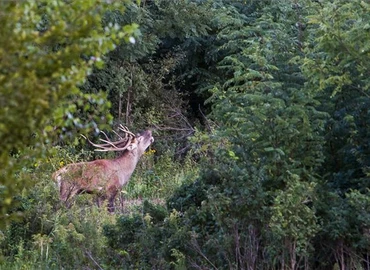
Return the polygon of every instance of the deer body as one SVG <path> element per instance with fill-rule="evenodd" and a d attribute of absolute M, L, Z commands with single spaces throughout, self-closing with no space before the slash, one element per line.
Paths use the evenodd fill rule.
<path fill-rule="evenodd" d="M 147 130 L 137 137 L 130 139 L 123 148 L 112 147 L 116 150 L 112 150 L 111 145 L 122 142 L 109 143 L 102 145 L 92 144 L 103 149 L 103 151 L 124 151 L 120 157 L 111 160 L 107 159 L 96 160 L 89 162 L 83 162 L 70 164 L 53 173 L 53 179 L 57 182 L 60 193 L 60 198 L 63 202 L 67 202 L 71 198 L 76 195 L 83 192 L 97 194 L 98 203 L 99 207 L 103 200 L 108 199 L 108 210 L 114 211 L 114 200 L 117 194 L 125 184 L 127 184 L 140 158 L 144 152 L 154 140 L 151 131 Z"/>

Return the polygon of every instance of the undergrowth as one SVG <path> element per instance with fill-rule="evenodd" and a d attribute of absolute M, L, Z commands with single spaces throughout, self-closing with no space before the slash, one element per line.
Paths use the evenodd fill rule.
<path fill-rule="evenodd" d="M 139 222 L 145 222 L 145 216 L 142 203 L 146 200 L 151 201 L 155 204 L 163 205 L 169 194 L 184 182 L 191 181 L 197 172 L 195 164 L 188 159 L 180 163 L 173 160 L 169 152 L 160 157 L 155 157 L 154 152 L 147 152 L 139 163 L 128 185 L 123 187 L 121 196 L 117 196 L 116 212 L 112 214 L 107 211 L 105 207 L 98 208 L 95 204 L 94 196 L 89 194 L 76 196 L 72 204 L 71 208 L 67 209 L 59 200 L 58 190 L 51 178 L 52 172 L 69 163 L 94 158 L 93 152 L 81 152 L 77 156 L 72 150 L 54 149 L 53 157 L 38 163 L 29 168 L 25 168 L 22 173 L 29 175 L 33 185 L 32 189 L 26 190 L 16 198 L 19 206 L 11 211 L 18 212 L 21 216 L 19 220 L 15 220 L 0 232 L 0 269 L 114 269 L 118 263 L 111 260 L 117 256 L 117 252 L 108 245 L 107 237 L 102 234 L 105 226 L 114 226 L 121 216 L 129 218 L 134 216 L 139 217 Z"/>

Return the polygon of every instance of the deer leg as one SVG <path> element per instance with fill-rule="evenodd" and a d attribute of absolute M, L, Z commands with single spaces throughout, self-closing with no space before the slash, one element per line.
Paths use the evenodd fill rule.
<path fill-rule="evenodd" d="M 115 189 L 111 191 L 108 198 L 108 211 L 112 213 L 115 211 L 114 202 L 116 196 L 118 191 L 116 190 L 118 189 Z"/>
<path fill-rule="evenodd" d="M 70 199 L 78 193 L 78 189 L 77 189 L 76 185 L 64 181 L 60 183 L 60 200 L 65 203 L 66 207 L 70 209 L 71 205 Z"/>
<path fill-rule="evenodd" d="M 96 194 L 96 203 L 99 208 L 101 207 L 106 199 L 106 196 L 98 194 L 97 196 Z"/>

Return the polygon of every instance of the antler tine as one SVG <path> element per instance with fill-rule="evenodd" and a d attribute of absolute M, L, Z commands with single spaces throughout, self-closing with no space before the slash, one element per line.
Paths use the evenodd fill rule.
<path fill-rule="evenodd" d="M 106 140 L 102 139 L 98 139 L 101 141 L 106 143 L 104 144 L 96 144 L 89 141 L 92 145 L 96 147 L 101 148 L 112 146 L 112 147 L 117 148 L 116 145 L 117 143 L 118 145 L 119 141 L 117 142 L 111 142 L 107 135 L 104 131 L 99 131 L 105 136 Z"/>
<path fill-rule="evenodd" d="M 97 144 L 93 143 L 90 139 L 85 136 L 81 134 L 80 135 L 92 145 L 95 147 L 100 148 L 102 148 L 106 145 L 101 144 Z M 109 144 L 109 143 L 107 140 L 106 142 Z M 102 151 L 104 150 L 99 150 Z"/>
<path fill-rule="evenodd" d="M 124 146 L 122 147 L 116 147 L 118 146 L 114 144 L 105 140 L 101 139 L 102 141 L 107 142 L 108 146 L 104 145 L 94 144 L 90 142 L 93 146 L 97 147 L 99 149 L 95 149 L 95 151 L 105 152 L 110 151 L 123 151 L 127 149 L 130 144 L 130 141 L 128 140 L 126 141 Z M 116 142 L 119 143 L 123 143 L 121 142 Z M 109 147 L 110 146 L 112 147 Z"/>
<path fill-rule="evenodd" d="M 102 139 L 98 139 L 101 141 L 105 142 L 107 144 L 94 144 L 94 146 L 98 147 L 102 147 L 111 145 L 112 143 L 109 139 L 107 135 L 104 131 L 100 131 L 100 133 L 101 133 L 105 136 L 106 140 Z"/>
<path fill-rule="evenodd" d="M 118 136 L 120 140 L 124 139 L 124 138 L 122 138 L 122 136 L 119 135 L 116 131 L 112 130 L 112 131 L 115 135 Z M 126 138 L 126 137 L 125 138 Z"/>
<path fill-rule="evenodd" d="M 121 124 L 119 126 L 119 130 L 123 131 L 125 133 L 134 137 L 135 139 L 136 135 L 129 131 L 129 129 Z"/>
<path fill-rule="evenodd" d="M 111 146 L 115 148 L 119 148 L 113 143 L 119 143 L 117 142 L 113 142 L 106 140 L 102 139 L 98 139 L 101 141 L 107 143 L 105 144 L 95 144 L 95 146 L 102 148 L 102 147 Z"/>
<path fill-rule="evenodd" d="M 109 139 L 107 135 L 104 131 L 100 131 L 105 137 L 109 142 Z"/>
<path fill-rule="evenodd" d="M 95 151 L 99 151 L 103 152 L 110 151 L 122 151 L 126 150 L 129 146 L 131 142 L 131 140 L 128 135 L 133 136 L 133 138 L 137 137 L 126 128 L 121 125 L 120 124 L 119 129 L 125 133 L 125 137 L 120 136 L 117 132 L 113 131 L 119 138 L 119 140 L 114 142 L 110 141 L 110 140 L 105 132 L 101 131 L 101 132 L 105 137 L 107 139 L 98 139 L 102 142 L 104 142 L 104 144 L 97 144 L 90 141 L 86 136 L 82 135 L 81 136 L 87 140 L 92 145 L 97 148 Z"/>
<path fill-rule="evenodd" d="M 114 148 L 111 150 L 116 149 L 120 149 L 118 148 L 114 145 L 114 143 L 108 141 L 103 139 L 99 139 L 102 141 L 106 143 L 107 144 L 97 144 L 92 142 L 87 138 L 85 137 L 91 145 L 92 145 L 97 148 L 102 148 L 100 149 L 95 149 L 95 151 L 108 151 L 112 148 L 106 148 L 110 146 Z"/>

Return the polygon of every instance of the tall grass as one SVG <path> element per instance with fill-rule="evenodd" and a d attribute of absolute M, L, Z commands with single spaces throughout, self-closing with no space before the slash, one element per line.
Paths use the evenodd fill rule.
<path fill-rule="evenodd" d="M 80 155 L 75 155 L 68 151 L 57 149 L 52 157 L 30 168 L 25 168 L 23 173 L 30 175 L 33 182 L 33 188 L 25 191 L 18 196 L 19 208 L 12 211 L 19 211 L 22 215 L 21 219 L 13 222 L 0 233 L 0 269 L 110 269 L 111 265 L 109 248 L 106 240 L 102 233 L 103 226 L 115 223 L 117 216 L 124 215 L 130 216 L 141 211 L 141 203 L 144 198 L 162 204 L 171 193 L 180 185 L 195 178 L 197 171 L 196 165 L 188 158 L 181 162 L 175 162 L 171 157 L 171 152 L 156 158 L 153 151 L 146 153 L 139 163 L 129 184 L 124 187 L 116 203 L 120 206 L 114 214 L 110 214 L 105 207 L 98 208 L 95 204 L 94 196 L 89 194 L 76 196 L 71 208 L 67 209 L 59 200 L 57 188 L 51 179 L 51 175 L 55 170 L 68 163 L 79 161 L 91 156 L 90 152 L 85 152 Z"/>
<path fill-rule="evenodd" d="M 153 152 L 149 152 L 144 155 L 141 161 L 138 165 L 128 185 L 122 191 L 126 199 L 136 199 L 140 198 L 151 199 L 162 199 L 164 200 L 176 190 L 181 184 L 193 181 L 197 177 L 198 167 L 194 161 L 190 157 L 186 157 L 183 161 L 179 162 L 174 161 L 171 154 L 169 152 L 157 158 L 154 156 Z"/>

